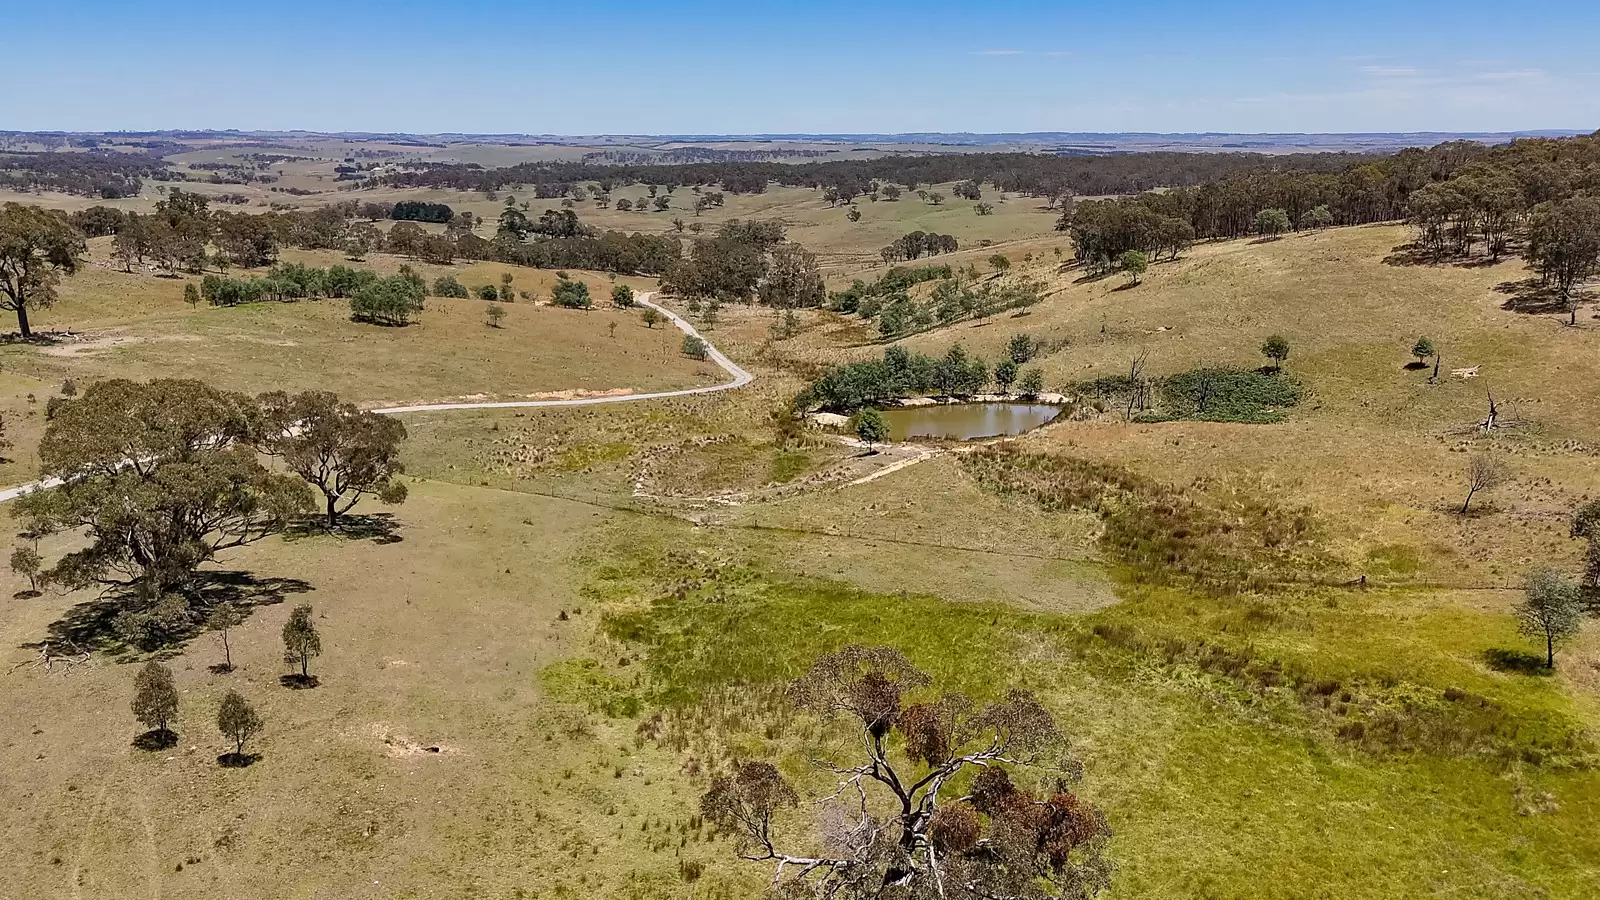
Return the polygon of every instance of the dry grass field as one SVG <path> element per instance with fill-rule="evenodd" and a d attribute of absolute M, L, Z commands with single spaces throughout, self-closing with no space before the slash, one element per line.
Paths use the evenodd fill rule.
<path fill-rule="evenodd" d="M 812 312 L 800 337 L 770 341 L 771 312 L 726 308 L 711 339 L 759 376 L 749 389 L 715 396 L 581 410 L 485 411 L 408 415 L 411 500 L 389 509 L 399 542 L 275 537 L 226 556 L 232 587 L 259 599 L 233 640 L 238 672 L 216 676 L 217 636 L 202 633 L 167 655 L 184 701 L 177 748 L 141 752 L 127 707 L 138 653 L 102 656 L 64 676 L 23 666 L 1 675 L 0 804 L 0 896 L 103 896 L 740 898 L 758 896 L 768 871 L 745 865 L 696 818 L 708 773 L 734 757 L 773 759 L 809 793 L 828 789 L 805 765 L 819 732 L 771 705 L 771 688 L 843 643 L 894 644 L 944 686 L 985 697 L 1026 684 L 1059 716 L 1114 829 L 1115 898 L 1583 898 L 1599 893 L 1600 628 L 1591 623 L 1550 674 L 1530 666 L 1509 611 L 1522 573 L 1536 560 L 1576 568 L 1583 547 L 1566 536 L 1571 506 L 1599 493 L 1596 326 L 1507 310 L 1500 285 L 1526 277 L 1519 260 L 1481 268 L 1386 263 L 1409 234 L 1393 225 L 1198 246 L 1131 287 L 1060 270 L 1048 214 L 1030 209 L 974 218 L 969 203 L 934 211 L 913 200 L 865 205 L 855 226 L 817 200 L 773 194 L 730 200 L 719 216 L 760 214 L 751 204 L 782 201 L 795 238 L 843 262 L 912 227 L 1004 242 L 1015 269 L 1049 284 L 1050 295 L 1027 314 L 956 325 L 904 341 L 932 354 L 957 341 L 993 361 L 1018 330 L 1048 342 L 1044 370 L 1051 389 L 1118 372 L 1143 351 L 1153 375 L 1207 363 L 1257 367 L 1262 338 L 1277 331 L 1292 342 L 1286 370 L 1308 393 L 1277 425 L 1067 419 L 1010 442 L 1021 454 L 1063 455 L 1121 466 L 1248 535 L 1263 519 L 1296 509 L 1322 568 L 1296 586 L 1221 589 L 1128 563 L 1108 537 L 1115 512 L 1059 511 L 982 486 L 971 453 L 946 452 L 864 484 L 828 483 L 744 503 L 701 496 L 805 482 L 855 452 L 816 438 L 785 441 L 768 416 L 800 387 L 803 367 L 878 354 L 858 324 Z M 39 324 L 142 339 L 75 357 L 10 346 L 0 353 L 0 388 L 42 404 L 64 378 L 191 373 L 244 389 L 326 384 L 365 401 L 704 382 L 667 334 L 623 322 L 611 354 L 606 314 L 514 305 L 504 334 L 483 327 L 477 301 L 433 301 L 421 326 L 364 337 L 338 318 L 338 301 L 226 310 L 184 308 L 180 283 L 95 269 L 69 282 L 63 303 Z M 1 667 L 26 663 L 55 624 L 93 596 L 49 592 L 0 604 Z M 278 631 L 295 602 L 314 603 L 325 646 L 314 691 L 280 687 Z M 249 769 L 221 770 L 213 705 L 227 686 L 246 692 L 268 721 Z M 1460 517 L 1466 459 L 1479 450 L 1501 455 L 1513 479 Z M 1422 333 L 1442 346 L 1444 377 L 1404 368 Z M 1185 534 L 1150 534 L 1203 557 L 1228 549 Z M 1479 434 L 1490 388 L 1512 427 Z M 43 427 L 19 405 L 17 443 Z M 494 267 L 474 266 L 463 282 L 496 281 Z"/>
<path fill-rule="evenodd" d="M 566 310 L 543 303 L 511 302 L 501 328 L 487 326 L 483 300 L 430 297 L 419 322 L 404 328 L 384 328 L 350 321 L 348 301 L 335 299 L 253 304 L 233 308 L 189 307 L 183 300 L 184 285 L 199 280 L 124 273 L 108 264 L 104 239 L 95 241 L 93 263 L 62 285 L 60 302 L 32 317 L 37 330 L 59 333 L 53 344 L 0 346 L 0 411 L 13 447 L 0 464 L 0 480 L 13 484 L 33 474 L 32 450 L 42 430 L 43 406 L 69 379 L 80 385 L 100 378 L 200 378 L 227 389 L 244 391 L 329 389 L 362 406 L 375 407 L 458 400 L 516 400 L 590 392 L 648 392 L 720 383 L 726 374 L 713 365 L 681 354 L 681 334 L 669 325 L 646 328 L 636 312 L 617 310 L 610 305 L 611 279 L 579 271 L 571 276 L 588 284 L 597 304 L 590 310 Z M 448 267 L 415 265 L 427 281 L 450 273 L 470 288 L 500 282 L 501 273 L 512 273 L 515 287 L 548 302 L 555 273 L 493 263 L 471 263 Z M 336 253 L 289 250 L 284 260 L 320 266 L 344 263 L 392 275 L 405 260 L 376 254 L 364 263 L 347 263 Z M 652 279 L 623 279 L 638 290 L 652 289 Z"/>

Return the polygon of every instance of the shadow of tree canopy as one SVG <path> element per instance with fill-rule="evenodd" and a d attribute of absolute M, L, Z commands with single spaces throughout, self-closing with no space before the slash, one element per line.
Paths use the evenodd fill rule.
<path fill-rule="evenodd" d="M 1501 306 L 1504 310 L 1526 314 L 1539 315 L 1564 314 L 1568 312 L 1568 307 L 1563 301 L 1558 290 L 1535 276 L 1522 279 L 1503 282 L 1495 286 L 1495 292 L 1508 296 Z"/>
<path fill-rule="evenodd" d="M 285 540 L 293 540 L 322 535 L 330 535 L 347 540 L 370 540 L 379 544 L 399 543 L 403 540 L 399 533 L 402 524 L 390 513 L 356 514 L 347 513 L 339 518 L 339 524 L 333 531 L 327 530 L 325 517 L 317 516 L 303 517 L 291 523 L 284 533 Z"/>
<path fill-rule="evenodd" d="M 1401 267 L 1424 266 L 1428 267 L 1447 266 L 1472 269 L 1492 267 L 1517 258 L 1516 248 L 1509 247 L 1503 251 L 1499 257 L 1472 254 L 1460 256 L 1428 250 L 1416 241 L 1395 246 L 1382 262 L 1387 265 Z"/>
<path fill-rule="evenodd" d="M 1485 663 L 1497 671 L 1543 677 L 1547 677 L 1553 674 L 1554 670 L 1545 666 L 1546 661 L 1545 656 L 1519 649 L 1493 648 L 1484 652 Z"/>
<path fill-rule="evenodd" d="M 174 747 L 178 742 L 178 735 L 170 729 L 153 729 L 136 736 L 131 745 L 137 749 L 147 751 L 158 751 Z"/>
<path fill-rule="evenodd" d="M 146 651 L 163 649 L 175 652 L 203 631 L 207 612 L 223 602 L 231 603 L 247 617 L 254 607 L 280 604 L 290 595 L 313 591 L 312 584 L 297 578 L 263 578 L 242 571 L 210 571 L 197 574 L 194 583 L 185 591 L 151 602 L 132 587 L 117 587 L 74 606 L 49 626 L 44 640 L 25 647 L 38 648 L 47 642 L 118 654 L 134 646 Z M 128 613 L 144 622 L 136 635 L 129 633 L 129 619 L 121 618 Z"/>
<path fill-rule="evenodd" d="M 224 768 L 246 768 L 257 762 L 262 758 L 261 754 L 253 753 L 241 753 L 227 752 L 216 757 L 218 765 Z"/>

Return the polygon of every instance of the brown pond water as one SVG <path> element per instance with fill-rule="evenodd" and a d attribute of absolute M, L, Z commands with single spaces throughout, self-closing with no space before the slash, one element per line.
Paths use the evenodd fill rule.
<path fill-rule="evenodd" d="M 888 427 L 891 440 L 900 441 L 920 437 L 966 440 L 1024 433 L 1049 422 L 1062 412 L 1062 407 L 1053 404 L 990 402 L 892 408 L 880 411 Z"/>

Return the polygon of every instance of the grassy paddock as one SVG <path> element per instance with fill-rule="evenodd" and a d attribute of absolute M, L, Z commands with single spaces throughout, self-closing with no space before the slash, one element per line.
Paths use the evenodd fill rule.
<path fill-rule="evenodd" d="M 1009 683 L 1029 685 L 1058 712 L 1088 765 L 1087 793 L 1106 807 L 1119 834 L 1112 844 L 1121 867 L 1116 897 L 1262 896 L 1261 884 L 1276 884 L 1275 896 L 1391 897 L 1444 891 L 1469 896 L 1579 896 L 1595 887 L 1595 873 L 1570 864 L 1596 850 L 1581 823 L 1596 807 L 1592 746 L 1561 731 L 1577 712 L 1547 678 L 1492 675 L 1434 642 L 1445 633 L 1464 643 L 1506 640 L 1503 623 L 1467 611 L 1450 595 L 1278 598 L 1269 614 L 1168 589 L 1130 593 L 1131 602 L 1085 619 L 1024 612 L 991 604 L 949 604 L 928 596 L 879 594 L 793 574 L 776 558 L 750 558 L 737 539 L 700 541 L 694 552 L 666 551 L 629 537 L 628 545 L 647 549 L 635 563 L 601 571 L 602 596 L 612 598 L 604 632 L 643 651 L 651 678 L 638 701 L 671 711 L 657 729 L 667 745 L 692 758 L 767 755 L 805 779 L 804 756 L 828 733 L 787 713 L 766 687 L 798 675 L 815 655 L 850 642 L 894 645 L 935 676 L 938 686 L 988 696 Z M 1237 676 L 1196 656 L 1146 649 L 1140 638 L 1106 639 L 1099 635 L 1158 627 L 1183 647 L 1209 641 L 1246 660 Z M 1388 715 L 1412 741 L 1386 743 L 1335 725 L 1321 698 L 1347 695 L 1356 715 Z M 1305 682 L 1266 676 L 1308 666 Z"/>

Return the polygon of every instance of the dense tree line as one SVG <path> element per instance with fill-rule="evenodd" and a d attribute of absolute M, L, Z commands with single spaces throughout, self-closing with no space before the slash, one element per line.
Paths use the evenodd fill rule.
<path fill-rule="evenodd" d="M 671 165 L 633 164 L 607 165 L 590 162 L 536 162 L 489 170 L 472 164 L 432 164 L 379 179 L 400 187 L 424 187 L 484 191 L 527 186 L 563 194 L 565 186 L 582 183 L 688 185 L 720 185 L 730 193 L 760 192 L 770 183 L 799 187 L 834 188 L 853 196 L 864 194 L 872 181 L 910 186 L 953 182 L 988 183 L 1000 190 L 1038 196 L 1129 194 L 1161 187 L 1196 185 L 1238 173 L 1278 171 L 1339 172 L 1371 157 L 1340 153 L 1293 154 L 1275 157 L 1257 154 L 1149 153 L 1082 156 L 1017 153 L 974 153 L 884 157 L 872 160 L 845 160 L 791 164 L 771 162 L 712 162 Z"/>
<path fill-rule="evenodd" d="M 958 271 L 947 266 L 892 267 L 874 281 L 855 280 L 849 287 L 829 294 L 829 307 L 838 312 L 856 314 L 867 320 L 876 320 L 879 333 L 883 338 L 895 338 L 917 330 L 947 325 L 969 318 L 983 318 L 1007 310 L 1032 306 L 1042 300 L 1042 286 L 1027 279 L 981 280 L 975 265 Z M 915 286 L 930 281 L 936 282 L 932 289 L 915 298 L 911 292 Z"/>
<path fill-rule="evenodd" d="M 476 222 L 463 213 L 449 220 L 446 234 L 429 233 L 412 220 L 397 221 L 386 233 L 371 222 L 392 215 L 395 206 L 349 201 L 308 210 L 281 210 L 257 214 L 210 210 L 208 197 L 174 188 L 148 215 L 100 205 L 64 217 L 81 235 L 113 237 L 113 256 L 128 271 L 147 264 L 169 273 L 271 266 L 283 246 L 312 250 L 342 250 L 357 261 L 370 252 L 390 252 L 445 266 L 459 259 L 488 260 L 541 268 L 595 270 L 654 276 L 666 272 L 682 255 L 677 236 L 598 232 L 583 225 L 572 210 L 549 210 L 534 221 L 509 206 L 492 241 L 471 231 Z"/>
<path fill-rule="evenodd" d="M 951 346 L 942 356 L 932 357 L 896 346 L 886 348 L 881 358 L 845 364 L 828 369 L 797 396 L 793 405 L 798 409 L 821 408 L 840 411 L 851 411 L 901 398 L 932 395 L 947 396 L 966 396 L 979 393 L 1001 372 L 998 383 L 1004 391 L 1018 374 L 1016 366 L 1032 357 L 1030 341 L 1029 353 L 1019 354 L 1013 346 L 1010 356 L 993 367 L 980 358 L 971 357 L 959 343 Z M 1035 395 L 1042 390 L 1043 380 L 1036 368 L 1022 374 L 1025 395 Z"/>
<path fill-rule="evenodd" d="M 1452 170 L 1412 192 L 1408 203 L 1409 220 L 1418 233 L 1417 247 L 1434 259 L 1469 257 L 1477 246 L 1494 262 L 1509 251 L 1514 237 L 1525 238 L 1523 254 L 1569 314 L 1569 324 L 1576 324 L 1576 288 L 1600 272 L 1600 134 L 1562 139 L 1524 140 L 1503 147 L 1464 149 Z"/>
<path fill-rule="evenodd" d="M 326 269 L 293 263 L 277 263 L 262 277 L 235 278 L 216 274 L 206 274 L 199 289 L 202 299 L 214 306 L 231 306 L 265 300 L 277 301 L 326 298 L 349 298 L 380 278 L 376 272 L 336 264 Z"/>
<path fill-rule="evenodd" d="M 1600 191 L 1600 136 L 1550 139 L 1527 139 L 1492 147 L 1465 141 L 1448 142 L 1425 150 L 1410 149 L 1382 158 L 1365 158 L 1336 172 L 1289 168 L 1233 174 L 1203 183 L 1109 201 L 1067 203 L 1057 227 L 1072 234 L 1079 259 L 1092 265 L 1109 263 L 1126 251 L 1175 255 L 1196 239 L 1223 238 L 1407 219 L 1417 228 L 1420 248 L 1438 258 L 1470 254 L 1476 245 L 1496 259 L 1507 251 L 1512 236 L 1527 225 L 1565 221 L 1563 228 L 1539 230 L 1544 235 L 1581 232 L 1585 214 L 1579 206 L 1559 205 Z M 1568 259 L 1587 256 L 1581 247 L 1575 255 L 1569 245 L 1555 251 L 1549 262 L 1541 262 L 1540 249 L 1559 246 L 1561 242 L 1532 240 L 1533 260 L 1559 288 Z"/>
<path fill-rule="evenodd" d="M 156 155 L 109 150 L 91 149 L 85 152 L 58 153 L 54 152 L 0 154 L 0 188 L 22 191 L 46 190 L 105 199 L 113 199 L 138 196 L 144 179 L 155 177 L 168 178 L 167 163 Z"/>
<path fill-rule="evenodd" d="M 418 221 L 442 224 L 450 222 L 456 215 L 449 205 L 441 203 L 431 203 L 420 201 L 399 201 L 390 208 L 389 217 L 395 220 Z"/>
<path fill-rule="evenodd" d="M 956 252 L 959 248 L 959 243 L 953 236 L 924 232 L 919 230 L 908 233 L 880 250 L 880 256 L 886 264 L 906 260 L 915 260 L 923 257 Z"/>
<path fill-rule="evenodd" d="M 686 256 L 673 262 L 661 277 L 662 290 L 694 302 L 705 299 L 721 302 L 750 302 L 756 300 L 773 307 L 786 309 L 820 306 L 826 298 L 815 256 L 798 244 L 788 241 L 781 221 L 730 221 L 722 225 L 713 236 L 694 240 Z"/>

